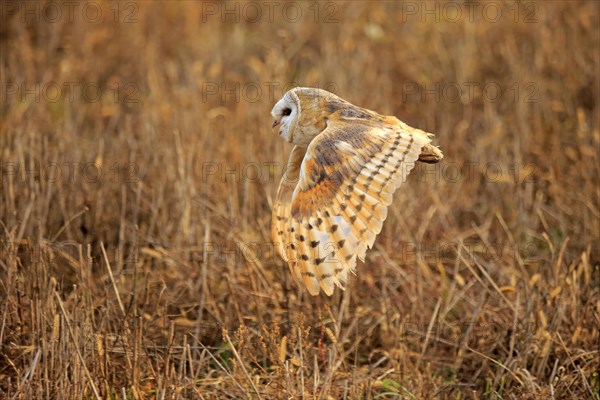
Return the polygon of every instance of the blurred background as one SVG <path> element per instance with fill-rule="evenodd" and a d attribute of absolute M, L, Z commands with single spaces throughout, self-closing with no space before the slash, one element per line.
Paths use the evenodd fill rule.
<path fill-rule="evenodd" d="M 0 6 L 1 123 L 0 128 L 0 397 L 13 398 L 453 398 L 599 398 L 600 240 L 599 163 L 599 4 L 592 1 L 514 2 L 344 2 L 324 1 L 88 2 L 4 1 Z M 381 235 L 345 291 L 337 291 L 332 298 L 307 296 L 292 279 L 287 266 L 274 252 L 270 237 L 270 209 L 291 147 L 271 131 L 270 108 L 287 90 L 296 86 L 321 87 L 349 101 L 433 133 L 446 158 L 441 164 L 417 167 L 395 197 Z"/>

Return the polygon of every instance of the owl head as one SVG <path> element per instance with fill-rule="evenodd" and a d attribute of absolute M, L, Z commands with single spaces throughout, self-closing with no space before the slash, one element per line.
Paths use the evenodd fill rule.
<path fill-rule="evenodd" d="M 300 87 L 296 87 L 286 92 L 282 98 L 276 103 L 271 112 L 274 119 L 272 127 L 281 136 L 288 142 L 304 147 L 308 146 L 312 139 L 324 130 L 327 125 L 327 116 L 339 109 L 338 105 L 342 102 L 348 104 L 337 96 L 327 91 L 321 89 Z"/>

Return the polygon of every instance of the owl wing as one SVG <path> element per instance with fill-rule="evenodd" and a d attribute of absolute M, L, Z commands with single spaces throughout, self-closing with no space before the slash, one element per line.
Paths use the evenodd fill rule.
<path fill-rule="evenodd" d="M 292 195 L 298 181 L 300 168 L 303 158 L 306 152 L 306 147 L 295 146 L 292 151 L 280 182 L 272 212 L 272 226 L 271 224 L 272 235 L 278 254 L 283 258 L 287 260 L 285 250 L 285 246 L 287 234 L 288 226 L 291 219 L 291 205 Z"/>
<path fill-rule="evenodd" d="M 317 295 L 321 288 L 328 295 L 333 294 L 334 284 L 343 289 L 349 271 L 354 271 L 357 257 L 363 261 L 368 248 L 372 248 L 376 235 L 380 232 L 395 190 L 401 185 L 419 157 L 422 148 L 430 143 L 431 135 L 400 122 L 396 124 L 381 124 L 358 120 L 337 119 L 328 121 L 327 128 L 309 144 L 300 167 L 299 178 L 289 203 L 283 199 L 276 208 L 276 219 L 277 239 L 281 239 L 280 253 L 288 263 L 295 278 L 304 283 L 312 295 Z"/>

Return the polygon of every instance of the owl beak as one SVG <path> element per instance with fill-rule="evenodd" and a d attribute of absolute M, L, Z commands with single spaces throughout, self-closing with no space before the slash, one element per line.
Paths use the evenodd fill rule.
<path fill-rule="evenodd" d="M 277 119 L 273 121 L 272 128 L 273 129 L 280 124 L 280 120 Z"/>

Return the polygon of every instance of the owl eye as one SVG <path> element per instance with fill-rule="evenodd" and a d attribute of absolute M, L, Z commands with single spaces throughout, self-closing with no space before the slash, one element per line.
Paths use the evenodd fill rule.
<path fill-rule="evenodd" d="M 286 108 L 282 110 L 282 116 L 286 116 L 290 115 L 292 110 L 290 108 Z"/>

